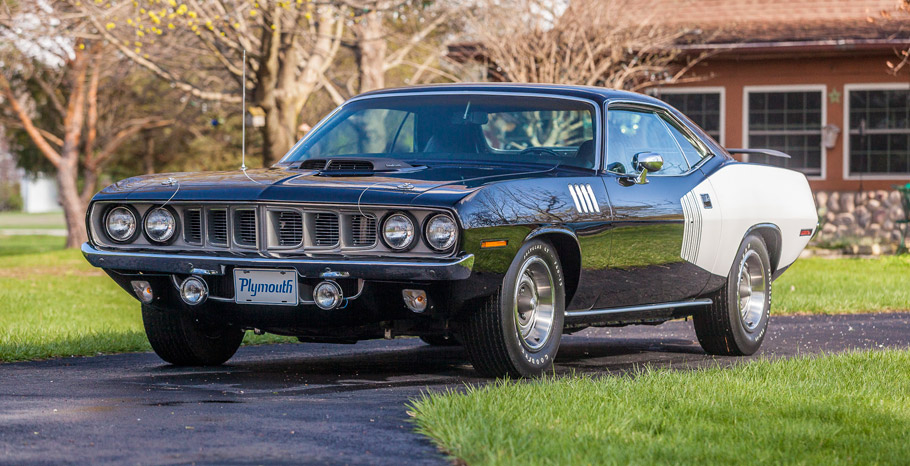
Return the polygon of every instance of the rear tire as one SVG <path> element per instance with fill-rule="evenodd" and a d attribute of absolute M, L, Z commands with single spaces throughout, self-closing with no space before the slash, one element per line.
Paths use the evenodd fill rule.
<path fill-rule="evenodd" d="M 235 327 L 204 325 L 185 313 L 168 310 L 162 310 L 142 305 L 142 316 L 146 334 L 153 349 L 160 358 L 169 363 L 180 366 L 208 366 L 219 365 L 229 360 L 240 346 L 245 332 Z"/>
<path fill-rule="evenodd" d="M 697 313 L 693 317 L 694 326 L 699 343 L 707 353 L 716 355 L 745 356 L 754 354 L 760 347 L 765 337 L 770 315 L 771 293 L 771 273 L 770 260 L 766 245 L 760 237 L 750 234 L 743 241 L 723 287 L 712 297 L 713 304 L 705 310 Z"/>
<path fill-rule="evenodd" d="M 469 314 L 462 337 L 467 354 L 477 372 L 486 377 L 533 377 L 541 374 L 552 366 L 559 347 L 563 328 L 565 304 L 565 289 L 563 272 L 555 249 L 548 241 L 532 240 L 522 246 L 504 277 L 502 287 L 495 293 L 483 301 L 480 308 Z"/>

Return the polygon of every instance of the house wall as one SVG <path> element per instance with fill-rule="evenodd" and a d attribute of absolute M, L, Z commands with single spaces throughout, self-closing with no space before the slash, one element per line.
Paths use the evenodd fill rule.
<path fill-rule="evenodd" d="M 705 78 L 697 81 L 665 88 L 670 92 L 683 88 L 723 87 L 724 91 L 724 133 L 723 142 L 726 147 L 747 147 L 747 142 L 744 138 L 744 97 L 746 88 L 756 86 L 780 86 L 782 91 L 789 88 L 824 87 L 824 124 L 836 124 L 840 131 L 833 149 L 823 149 L 823 172 L 821 177 L 810 177 L 810 184 L 814 191 L 832 191 L 891 190 L 892 185 L 910 183 L 910 176 L 892 176 L 888 178 L 873 176 L 851 179 L 845 177 L 845 164 L 844 149 L 846 141 L 845 103 L 846 95 L 845 88 L 855 84 L 871 84 L 890 83 L 910 86 L 910 76 L 897 77 L 887 72 L 886 62 L 895 58 L 894 52 L 889 50 L 848 53 L 810 54 L 781 56 L 776 54 L 746 59 L 733 59 L 721 57 L 706 61 L 695 68 L 693 75 Z M 830 94 L 834 89 L 839 96 L 839 101 L 832 100 Z"/>

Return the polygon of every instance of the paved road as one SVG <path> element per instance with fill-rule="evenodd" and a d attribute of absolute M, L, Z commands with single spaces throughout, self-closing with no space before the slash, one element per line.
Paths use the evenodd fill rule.
<path fill-rule="evenodd" d="M 404 404 L 425 391 L 477 381 L 459 349 L 427 347 L 415 338 L 390 341 L 363 342 L 352 346 L 308 344 L 243 347 L 227 366 L 211 369 L 184 369 L 165 366 L 152 354 L 132 354 L 0 365 L 0 462 L 7 464 L 51 463 L 218 464 L 308 463 L 357 464 L 445 464 L 445 460 L 426 439 L 412 433 Z M 672 322 L 661 326 L 587 330 L 564 339 L 557 366 L 558 372 L 621 372 L 642 363 L 683 368 L 734 363 L 743 359 L 707 357 L 698 346 L 690 322 Z M 775 317 L 761 355 L 775 357 L 858 348 L 910 346 L 910 313 L 853 316 Z"/>

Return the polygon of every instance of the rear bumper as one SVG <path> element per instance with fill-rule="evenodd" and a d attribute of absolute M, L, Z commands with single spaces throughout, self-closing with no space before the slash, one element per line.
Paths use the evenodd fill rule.
<path fill-rule="evenodd" d="M 285 258 L 253 258 L 176 254 L 164 254 L 120 251 L 105 251 L 97 249 L 85 242 L 80 250 L 91 265 L 104 269 L 153 273 L 208 275 L 225 275 L 229 267 L 258 268 L 295 268 L 300 276 L 310 278 L 357 278 L 367 280 L 400 281 L 441 281 L 464 280 L 471 276 L 475 258 L 472 254 L 444 261 L 425 260 L 399 261 L 382 259 L 372 260 L 336 260 Z"/>

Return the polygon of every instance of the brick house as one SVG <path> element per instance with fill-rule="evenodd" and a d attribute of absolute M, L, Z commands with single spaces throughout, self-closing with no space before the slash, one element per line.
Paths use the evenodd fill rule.
<path fill-rule="evenodd" d="M 822 230 L 816 242 L 845 242 L 885 243 L 894 248 L 901 236 L 901 221 L 905 216 L 900 194 L 892 187 L 910 183 L 910 65 L 896 76 L 886 64 L 900 62 L 899 53 L 910 48 L 910 15 L 896 12 L 900 0 L 630 0 L 623 6 L 636 18 L 690 31 L 680 45 L 682 59 L 705 56 L 678 84 L 657 86 L 646 91 L 681 110 L 727 148 L 773 148 L 790 154 L 792 159 L 743 155 L 744 161 L 782 165 L 805 173 L 816 196 Z M 479 80 L 498 79 L 476 43 L 450 45 L 449 56 L 459 62 L 477 61 Z M 888 19 L 882 12 L 894 13 Z"/>
<path fill-rule="evenodd" d="M 657 11 L 673 11 L 660 19 L 668 24 L 701 29 L 704 41 L 681 45 L 687 54 L 711 53 L 692 72 L 701 79 L 683 84 L 655 88 L 649 91 L 685 112 L 726 147 L 760 147 L 780 150 L 793 156 L 790 160 L 753 157 L 751 161 L 782 165 L 805 172 L 816 195 L 823 221 L 823 241 L 860 236 L 891 243 L 899 238 L 897 220 L 903 218 L 899 195 L 892 187 L 910 182 L 910 74 L 906 69 L 899 76 L 891 73 L 886 63 L 900 61 L 896 54 L 910 46 L 910 16 L 899 20 L 883 18 L 882 11 L 894 12 L 896 0 L 657 0 L 648 4 Z"/>

